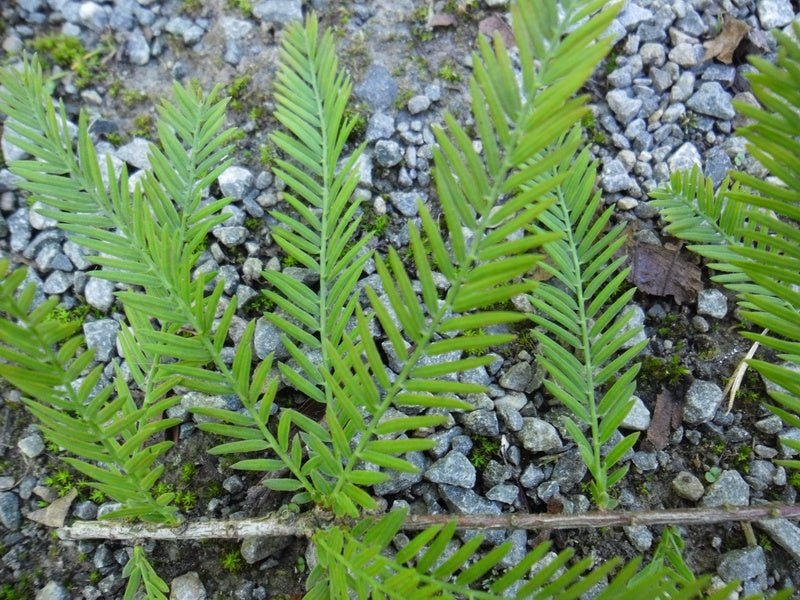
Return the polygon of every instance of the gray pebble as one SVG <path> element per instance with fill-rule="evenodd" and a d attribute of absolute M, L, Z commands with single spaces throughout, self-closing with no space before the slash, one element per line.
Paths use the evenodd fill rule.
<path fill-rule="evenodd" d="M 170 600 L 206 600 L 206 590 L 197 572 L 191 571 L 172 579 L 170 583 Z M 283 540 L 286 538 L 277 538 Z"/>
<path fill-rule="evenodd" d="M 394 191 L 389 194 L 389 198 L 393 206 L 403 215 L 407 217 L 413 217 L 417 215 L 417 202 L 420 198 L 424 203 L 425 199 L 423 194 L 419 192 L 406 192 Z"/>
<path fill-rule="evenodd" d="M 700 154 L 695 145 L 690 142 L 686 142 L 667 160 L 670 172 L 674 173 L 679 171 L 690 170 L 693 166 L 702 167 L 701 158 Z"/>
<path fill-rule="evenodd" d="M 736 114 L 731 102 L 732 98 L 722 87 L 719 83 L 715 81 L 702 83 L 699 89 L 687 102 L 687 107 L 698 113 L 726 120 L 733 119 Z"/>
<path fill-rule="evenodd" d="M 375 143 L 374 155 L 376 162 L 383 167 L 392 167 L 400 163 L 403 157 L 403 149 L 397 142 L 390 140 L 380 140 Z"/>
<path fill-rule="evenodd" d="M 23 455 L 30 459 L 35 458 L 41 454 L 44 450 L 45 446 L 41 436 L 37 434 L 32 434 L 21 439 L 16 443 Z"/>
<path fill-rule="evenodd" d="M 408 102 L 408 111 L 413 115 L 421 113 L 425 111 L 429 108 L 431 104 L 431 99 L 424 95 L 416 95 L 411 98 Z"/>
<path fill-rule="evenodd" d="M 520 362 L 515 364 L 502 375 L 499 381 L 500 385 L 504 388 L 519 392 L 523 392 L 530 382 L 533 376 L 533 370 L 529 362 Z"/>
<path fill-rule="evenodd" d="M 242 199 L 253 188 L 254 180 L 254 176 L 248 169 L 237 166 L 230 166 L 218 178 L 219 187 L 223 194 L 236 200 Z"/>
<path fill-rule="evenodd" d="M 474 486 L 476 479 L 476 472 L 474 467 L 465 455 L 459 452 L 452 451 L 432 464 L 425 473 L 425 478 L 435 483 L 439 483 L 470 488 Z"/>
<path fill-rule="evenodd" d="M 9 530 L 15 531 L 20 528 L 21 520 L 21 516 L 19 508 L 19 498 L 14 492 L 0 492 L 0 522 Z"/>
<path fill-rule="evenodd" d="M 397 95 L 398 88 L 397 84 L 387 69 L 382 65 L 374 63 L 367 69 L 362 80 L 354 89 L 355 93 L 361 100 L 365 102 L 374 110 L 383 110 L 391 107 Z"/>
<path fill-rule="evenodd" d="M 302 4 L 301 0 L 265 0 L 255 5 L 252 10 L 253 16 L 265 22 L 281 24 L 285 24 L 294 21 L 299 21 L 303 19 L 302 10 Z"/>
<path fill-rule="evenodd" d="M 94 359 L 99 362 L 107 362 L 114 355 L 117 335 L 119 328 L 119 323 L 111 319 L 102 319 L 100 320 L 84 323 L 83 328 L 87 347 L 91 349 L 95 349 Z"/>
<path fill-rule="evenodd" d="M 723 555 L 718 566 L 717 571 L 721 578 L 726 582 L 739 581 L 741 582 L 753 579 L 766 572 L 767 565 L 763 549 L 759 546 L 754 546 L 730 551 Z"/>
<path fill-rule="evenodd" d="M 702 501 L 702 506 L 713 507 L 717 507 L 726 505 L 735 506 L 745 506 L 749 504 L 750 491 L 749 487 L 737 470 L 727 470 L 722 472 L 715 482 L 709 487 Z"/>
<path fill-rule="evenodd" d="M 646 431 L 650 425 L 651 417 L 650 411 L 639 397 L 633 396 L 634 403 L 630 411 L 620 424 L 620 428 L 638 431 Z"/>
<path fill-rule="evenodd" d="M 712 420 L 723 399 L 723 391 L 715 383 L 698 379 L 692 383 L 686 395 L 684 410 L 684 422 L 694 425 L 707 422 Z"/>
<path fill-rule="evenodd" d="M 114 303 L 114 283 L 108 280 L 90 277 L 87 282 L 84 291 L 84 295 L 87 303 L 91 306 L 103 312 L 107 312 Z"/>
<path fill-rule="evenodd" d="M 213 235 L 223 244 L 229 247 L 234 247 L 243 244 L 247 238 L 248 230 L 243 226 L 224 227 L 218 227 L 212 230 Z"/>
<path fill-rule="evenodd" d="M 758 0 L 757 9 L 759 20 L 763 28 L 767 30 L 787 26 L 794 18 L 795 14 L 790 0 Z"/>
<path fill-rule="evenodd" d="M 523 426 L 521 430 L 516 433 L 518 439 L 525 449 L 534 452 L 547 452 L 560 449 L 562 446 L 562 442 L 555 427 L 546 421 L 533 417 L 523 418 Z"/>
<path fill-rule="evenodd" d="M 606 99 L 610 108 L 615 114 L 621 123 L 626 124 L 635 118 L 642 106 L 642 101 L 636 98 L 632 98 L 626 90 L 613 90 L 607 94 Z"/>
<path fill-rule="evenodd" d="M 720 290 L 712 288 L 713 289 L 704 289 L 699 292 L 697 301 L 698 305 L 698 314 L 707 315 L 719 319 L 725 318 L 728 309 L 726 296 Z"/>
<path fill-rule="evenodd" d="M 38 591 L 35 597 L 35 600 L 70 600 L 71 596 L 70 592 L 62 585 L 55 581 L 49 581 L 43 588 Z"/>
<path fill-rule="evenodd" d="M 135 65 L 144 65 L 148 63 L 150 58 L 150 47 L 141 30 L 137 28 L 132 31 L 125 44 L 125 50 L 130 62 Z"/>
<path fill-rule="evenodd" d="M 692 501 L 698 501 L 703 495 L 705 490 L 701 481 L 691 473 L 687 471 L 682 471 L 672 480 L 671 487 L 674 493 L 680 497 Z"/>

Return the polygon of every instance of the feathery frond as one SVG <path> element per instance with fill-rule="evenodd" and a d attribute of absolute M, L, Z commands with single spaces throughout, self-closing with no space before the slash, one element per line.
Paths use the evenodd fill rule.
<path fill-rule="evenodd" d="M 137 597 L 142 587 L 147 600 L 167 600 L 168 586 L 157 574 L 147 559 L 141 546 L 135 546 L 132 555 L 123 569 L 123 577 L 128 579 L 123 600 L 133 600 Z"/>
<path fill-rule="evenodd" d="M 53 297 L 35 308 L 31 306 L 35 289 L 32 285 L 19 289 L 26 276 L 24 268 L 10 272 L 7 260 L 0 262 L 0 375 L 23 393 L 26 406 L 40 421 L 40 428 L 47 438 L 75 455 L 64 460 L 91 480 L 89 484 L 125 506 L 108 516 L 139 518 L 146 521 L 176 523 L 176 509 L 169 505 L 172 493 L 155 498 L 150 491 L 163 472 L 163 465 L 154 466 L 155 461 L 171 447 L 173 443 L 164 441 L 146 445 L 157 435 L 179 423 L 180 419 L 161 419 L 161 413 L 179 400 L 167 395 L 176 379 L 154 390 L 149 405 L 138 408 L 118 368 L 114 383 L 99 387 L 104 365 L 91 366 L 94 352 L 85 349 L 83 336 L 77 334 L 77 324 L 60 322 L 48 317 L 59 301 Z"/>
<path fill-rule="evenodd" d="M 733 177 L 747 189 L 733 196 L 736 200 L 762 208 L 764 212 L 756 216 L 761 230 L 744 234 L 750 245 L 733 248 L 740 259 L 733 263 L 758 285 L 768 291 L 767 295 L 745 290 L 741 297 L 746 309 L 742 315 L 759 326 L 770 330 L 769 335 L 745 334 L 749 338 L 776 350 L 780 359 L 800 368 L 800 243 L 800 91 L 800 44 L 796 41 L 800 35 L 800 25 L 793 22 L 794 38 L 782 32 L 775 33 L 780 48 L 774 65 L 758 57 L 750 60 L 758 70 L 749 76 L 754 94 L 764 109 L 737 103 L 736 108 L 754 121 L 739 131 L 748 142 L 748 151 L 764 165 L 775 179 L 762 180 L 743 173 L 736 173 Z M 768 380 L 780 386 L 782 391 L 769 392 L 778 405 L 770 407 L 789 425 L 800 428 L 800 385 L 795 371 L 787 366 L 773 365 L 761 360 L 751 360 L 750 364 Z M 800 450 L 800 442 L 784 439 L 783 443 L 796 450 Z M 789 461 L 784 464 L 800 469 L 800 461 Z"/>
<path fill-rule="evenodd" d="M 391 432 L 408 431 L 438 423 L 439 414 L 384 420 L 390 406 L 417 413 L 431 409 L 469 409 L 456 395 L 483 392 L 483 386 L 457 379 L 460 373 L 489 364 L 489 356 L 463 357 L 464 350 L 482 350 L 514 339 L 510 333 L 463 335 L 479 321 L 503 326 L 523 318 L 509 311 L 481 310 L 532 290 L 536 283 L 526 276 L 539 262 L 538 248 L 562 234 L 544 233 L 515 236 L 542 215 L 552 201 L 545 198 L 564 177 L 550 175 L 551 167 L 573 154 L 580 140 L 556 143 L 586 113 L 585 97 L 573 97 L 609 48 L 609 40 L 598 41 L 620 7 L 597 1 L 564 3 L 564 17 L 560 17 L 554 0 L 535 4 L 523 2 L 514 5 L 514 25 L 524 79 L 520 88 L 504 42 L 497 35 L 492 45 L 481 39 L 473 61 L 475 74 L 471 82 L 472 111 L 484 151 L 480 155 L 462 126 L 450 114 L 445 116 L 448 134 L 438 128 L 435 132 L 439 146 L 434 152 L 435 180 L 446 228 L 444 237 L 429 209 L 419 203 L 422 231 L 409 222 L 413 268 L 421 286 L 423 303 L 418 302 L 409 272 L 396 250 L 390 249 L 387 259 L 375 258 L 384 297 L 367 287 L 368 301 L 389 341 L 383 350 L 395 355 L 402 366 L 399 373 L 388 374 L 362 308 L 357 306 L 358 337 L 343 339 L 347 353 L 336 359 L 332 373 L 324 373 L 340 406 L 325 415 L 333 440 L 333 454 L 322 473 L 331 480 L 329 497 L 335 512 L 356 515 L 358 506 L 371 509 L 375 502 L 358 484 L 375 478 L 359 468 L 363 462 L 398 471 L 416 471 L 416 467 L 400 456 L 410 451 L 430 449 L 432 440 L 394 436 Z M 439 298 L 432 276 L 434 267 L 451 281 L 444 299 Z M 432 262 L 424 247 L 423 236 L 431 249 Z M 323 340 L 332 356 L 336 349 Z M 352 433 L 362 432 L 352 444 Z M 572 29 L 585 16 L 588 20 Z M 540 153 L 541 160 L 529 160 Z"/>
<path fill-rule="evenodd" d="M 622 594 L 657 599 L 685 600 L 704 597 L 707 578 L 689 581 L 683 580 L 667 566 L 655 572 L 638 571 L 639 560 L 623 565 L 619 559 L 609 560 L 594 568 L 589 557 L 572 563 L 574 552 L 571 548 L 556 554 L 550 551 L 550 543 L 540 544 L 522 558 L 507 562 L 513 543 L 507 542 L 490 550 L 479 560 L 473 559 L 485 538 L 480 534 L 459 541 L 455 535 L 455 523 L 433 526 L 417 534 L 394 552 L 390 547 L 402 527 L 406 511 L 392 511 L 379 520 L 365 519 L 350 530 L 335 527 L 318 533 L 314 538 L 319 563 L 308 577 L 306 600 L 343 600 L 350 597 L 401 600 L 412 598 L 465 598 L 471 600 L 498 600 L 510 597 L 561 600 L 580 597 L 598 584 L 605 584 L 597 598 L 604 600 L 619 598 Z M 489 575 L 493 581 L 487 585 L 480 584 Z M 736 584 L 724 586 L 728 594 Z"/>
<path fill-rule="evenodd" d="M 277 119 L 287 130 L 273 132 L 270 137 L 288 158 L 276 160 L 275 174 L 288 185 L 282 196 L 296 214 L 292 216 L 276 210 L 271 213 L 280 223 L 271 233 L 287 255 L 313 274 L 314 287 L 280 271 L 266 271 L 263 276 L 275 289 L 265 294 L 281 310 L 266 317 L 284 332 L 283 343 L 298 366 L 297 370 L 282 362 L 279 367 L 286 381 L 315 401 L 331 402 L 332 394 L 323 376 L 331 367 L 330 351 L 321 341 L 327 339 L 338 354 L 343 352 L 341 345 L 347 324 L 353 315 L 358 296 L 354 291 L 370 253 L 365 248 L 368 238 L 355 239 L 360 221 L 360 201 L 353 193 L 359 181 L 357 166 L 362 157 L 363 145 L 357 148 L 344 163 L 340 164 L 344 148 L 355 123 L 345 115 L 352 88 L 350 78 L 338 66 L 332 32 L 320 33 L 316 15 L 311 14 L 304 25 L 295 23 L 286 28 L 282 44 L 281 62 L 276 81 Z M 306 356 L 315 351 L 321 353 L 321 364 L 316 364 Z"/>
<path fill-rule="evenodd" d="M 594 217 L 602 202 L 601 193 L 592 191 L 596 176 L 596 167 L 585 148 L 576 158 L 568 158 L 556 168 L 562 181 L 553 192 L 557 200 L 540 218 L 542 230 L 549 232 L 565 232 L 564 237 L 547 245 L 546 250 L 551 262 L 541 264 L 557 283 L 542 283 L 530 299 L 537 312 L 531 318 L 539 327 L 535 332 L 541 351 L 540 361 L 550 376 L 544 383 L 548 391 L 568 408 L 572 416 L 563 418 L 565 426 L 576 445 L 594 480 L 591 486 L 593 499 L 601 509 L 615 506 L 608 490 L 627 473 L 627 465 L 615 467 L 637 440 L 638 433 L 628 434 L 610 448 L 602 448 L 609 443 L 631 408 L 639 364 L 631 363 L 647 344 L 647 340 L 633 342 L 641 332 L 641 327 L 626 327 L 633 314 L 625 311 L 636 289 L 623 290 L 629 268 L 622 268 L 624 257 L 614 257 L 625 242 L 622 223 L 606 231 L 613 211 L 613 206 Z M 579 139 L 580 132 L 576 127 L 568 138 Z"/>

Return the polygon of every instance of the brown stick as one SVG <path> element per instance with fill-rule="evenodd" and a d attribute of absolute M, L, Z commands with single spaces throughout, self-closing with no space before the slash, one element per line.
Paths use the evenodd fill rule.
<path fill-rule="evenodd" d="M 403 528 L 407 530 L 421 530 L 436 524 L 443 524 L 456 519 L 459 529 L 516 529 L 541 530 L 591 528 L 636 525 L 705 525 L 726 522 L 746 522 L 777 518 L 800 519 L 800 505 L 761 505 L 760 506 L 676 509 L 633 512 L 593 512 L 566 515 L 536 514 L 472 515 L 409 515 Z M 167 540 L 216 538 L 237 539 L 249 537 L 284 536 L 311 536 L 315 529 L 313 518 L 304 515 L 292 520 L 270 516 L 254 519 L 232 520 L 214 520 L 184 524 L 177 527 L 92 521 L 77 521 L 73 525 L 57 530 L 61 539 L 148 539 Z"/>

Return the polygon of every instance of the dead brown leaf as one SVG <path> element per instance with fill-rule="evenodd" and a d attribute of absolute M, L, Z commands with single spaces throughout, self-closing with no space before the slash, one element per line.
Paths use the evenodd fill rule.
<path fill-rule="evenodd" d="M 511 48 L 516 46 L 515 38 L 512 30 L 504 20 L 496 15 L 492 15 L 480 21 L 479 26 L 479 31 L 491 38 L 497 33 L 500 35 L 507 48 Z"/>
<path fill-rule="evenodd" d="M 749 25 L 745 22 L 726 15 L 724 20 L 724 24 L 722 30 L 718 36 L 711 40 L 704 42 L 705 51 L 704 62 L 716 57 L 721 63 L 730 64 L 733 60 L 733 55 L 736 50 L 744 38 L 750 30 Z"/>
<path fill-rule="evenodd" d="M 670 434 L 672 429 L 677 427 L 682 420 L 681 407 L 675 400 L 669 390 L 663 387 L 661 393 L 657 395 L 656 402 L 650 424 L 648 428 L 645 443 L 654 450 L 663 450 L 668 444 Z"/>
<path fill-rule="evenodd" d="M 703 289 L 701 271 L 697 266 L 683 258 L 680 254 L 680 248 L 672 248 L 633 241 L 629 246 L 628 253 L 630 258 L 631 268 L 628 279 L 636 288 L 645 293 L 656 296 L 673 296 L 677 304 L 681 305 L 688 302 L 694 302 L 698 292 Z"/>
<path fill-rule="evenodd" d="M 29 519 L 49 527 L 59 528 L 63 526 L 71 505 L 77 495 L 77 490 L 73 488 L 64 496 L 54 501 L 46 507 L 32 512 L 27 515 Z"/>

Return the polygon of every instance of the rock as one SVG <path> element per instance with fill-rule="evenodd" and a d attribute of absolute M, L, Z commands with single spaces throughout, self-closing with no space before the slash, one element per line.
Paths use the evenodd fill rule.
<path fill-rule="evenodd" d="M 501 514 L 501 509 L 497 504 L 482 497 L 473 491 L 472 489 L 444 484 L 438 486 L 443 499 L 451 510 L 458 514 Z"/>
<path fill-rule="evenodd" d="M 479 436 L 489 437 L 493 438 L 499 436 L 500 430 L 497 415 L 494 411 L 486 410 L 475 410 L 464 415 L 462 422 L 467 431 L 471 434 Z"/>
<path fill-rule="evenodd" d="M 257 320 L 254 333 L 253 343 L 256 356 L 261 360 L 265 359 L 270 353 L 275 352 L 276 358 L 283 359 L 288 358 L 288 353 L 283 346 L 280 340 L 281 333 L 279 329 L 267 319 L 262 317 Z"/>
<path fill-rule="evenodd" d="M 170 600 L 206 600 L 206 590 L 197 572 L 191 571 L 173 579 L 170 584 Z"/>
<path fill-rule="evenodd" d="M 694 425 L 707 422 L 712 420 L 723 399 L 723 390 L 718 387 L 715 383 L 698 379 L 692 383 L 686 395 L 683 421 L 689 424 Z"/>
<path fill-rule="evenodd" d="M 96 321 L 84 323 L 83 327 L 87 348 L 95 350 L 94 359 L 99 362 L 108 362 L 114 354 L 119 323 L 111 319 L 102 319 Z"/>
<path fill-rule="evenodd" d="M 70 592 L 62 585 L 55 581 L 49 581 L 43 588 L 38 591 L 35 597 L 35 600 L 70 600 L 71 596 Z"/>
<path fill-rule="evenodd" d="M 365 136 L 367 142 L 383 139 L 389 139 L 393 134 L 395 130 L 395 120 L 393 116 L 382 112 L 376 112 L 369 120 Z"/>
<path fill-rule="evenodd" d="M 253 15 L 265 22 L 280 24 L 285 24 L 294 21 L 299 21 L 303 19 L 302 10 L 302 0 L 266 0 L 255 5 L 252 10 Z"/>
<path fill-rule="evenodd" d="M 118 158 L 138 169 L 150 169 L 149 150 L 150 142 L 144 138 L 136 137 L 126 144 L 118 148 L 115 153 Z"/>
<path fill-rule="evenodd" d="M 633 396 L 634 403 L 630 411 L 620 424 L 620 428 L 625 429 L 639 431 L 646 431 L 649 427 L 651 419 L 651 413 L 639 397 Z"/>
<path fill-rule="evenodd" d="M 85 501 L 77 504 L 73 509 L 73 515 L 77 518 L 83 520 L 93 520 L 97 517 L 98 509 L 97 505 L 90 501 Z"/>
<path fill-rule="evenodd" d="M 101 32 L 109 25 L 109 15 L 105 8 L 94 2 L 90 1 L 81 3 L 79 10 L 79 18 L 84 25 L 95 32 Z"/>
<path fill-rule="evenodd" d="M 474 467 L 465 455 L 459 452 L 452 451 L 431 465 L 425 473 L 424 477 L 430 481 L 437 483 L 463 487 L 471 489 L 474 485 L 476 480 L 476 472 Z"/>
<path fill-rule="evenodd" d="M 764 29 L 771 29 L 786 26 L 794 19 L 794 10 L 790 0 L 758 0 L 757 9 L 759 20 Z"/>
<path fill-rule="evenodd" d="M 705 491 L 702 483 L 698 478 L 688 471 L 682 471 L 672 480 L 671 488 L 675 494 L 682 498 L 695 502 L 701 498 Z"/>
<path fill-rule="evenodd" d="M 188 392 L 182 396 L 180 406 L 184 409 L 192 413 L 192 418 L 197 424 L 202 423 L 215 422 L 216 420 L 212 418 L 192 412 L 191 409 L 196 408 L 204 408 L 231 409 L 230 404 L 226 398 L 221 396 L 211 396 L 197 392 Z"/>
<path fill-rule="evenodd" d="M 652 532 L 644 525 L 623 526 L 623 531 L 634 546 L 640 553 L 644 553 L 652 547 L 653 537 Z"/>
<path fill-rule="evenodd" d="M 108 312 L 114 302 L 114 283 L 108 280 L 91 277 L 88 280 L 84 289 L 84 294 L 87 304 L 103 312 Z"/>
<path fill-rule="evenodd" d="M 703 45 L 686 42 L 679 42 L 669 53 L 669 59 L 673 62 L 683 67 L 688 68 L 694 67 L 702 63 L 704 52 Z"/>
<path fill-rule="evenodd" d="M 763 433 L 770 435 L 774 435 L 780 433 L 783 429 L 784 425 L 780 417 L 776 415 L 772 415 L 756 422 L 754 427 Z"/>
<path fill-rule="evenodd" d="M 0 523 L 9 530 L 15 531 L 20 528 L 21 516 L 19 508 L 19 498 L 14 492 L 0 492 Z"/>
<path fill-rule="evenodd" d="M 37 457 L 44 451 L 45 447 L 44 443 L 40 435 L 36 434 L 33 434 L 20 439 L 17 444 L 18 447 L 24 456 L 31 459 Z"/>
<path fill-rule="evenodd" d="M 561 493 L 568 493 L 582 481 L 587 471 L 587 468 L 578 450 L 573 449 L 563 453 L 554 466 L 551 479 L 554 482 L 558 483 Z"/>
<path fill-rule="evenodd" d="M 428 465 L 428 461 L 422 452 L 408 452 L 403 458 L 419 469 L 417 473 L 400 472 L 391 470 L 386 471 L 391 478 L 384 482 L 373 486 L 374 494 L 385 496 L 398 493 L 407 489 L 422 480 L 422 473 L 426 471 Z"/>
<path fill-rule="evenodd" d="M 10 236 L 9 244 L 11 251 L 20 253 L 28 246 L 31 236 L 31 228 L 28 216 L 28 210 L 25 208 L 21 208 L 8 217 L 6 223 Z"/>
<path fill-rule="evenodd" d="M 727 154 L 722 148 L 716 146 L 711 148 L 706 152 L 704 174 L 711 179 L 715 188 L 719 186 L 729 172 L 734 166 Z"/>
<path fill-rule="evenodd" d="M 367 70 L 361 82 L 355 87 L 355 93 L 361 100 L 365 102 L 374 110 L 379 111 L 392 107 L 398 92 L 397 84 L 387 69 L 382 65 L 374 63 Z"/>
<path fill-rule="evenodd" d="M 731 95 L 727 93 L 717 81 L 703 82 L 699 89 L 686 103 L 688 108 L 698 113 L 726 120 L 733 119 L 736 113 L 731 103 L 732 99 Z"/>
<path fill-rule="evenodd" d="M 800 527 L 785 519 L 771 519 L 755 522 L 754 524 L 768 533 L 772 538 L 776 542 L 793 557 L 794 561 L 800 563 Z"/>
<path fill-rule="evenodd" d="M 502 375 L 499 382 L 503 388 L 515 391 L 522 392 L 525 390 L 533 377 L 533 369 L 530 363 L 524 361 L 515 364 Z"/>
<path fill-rule="evenodd" d="M 252 173 L 246 168 L 235 166 L 231 166 L 221 173 L 218 179 L 219 186 L 223 194 L 236 200 L 241 200 L 253 187 L 255 179 Z"/>
<path fill-rule="evenodd" d="M 717 289 L 704 289 L 699 292 L 697 301 L 698 305 L 698 314 L 707 315 L 719 319 L 725 318 L 728 309 L 727 304 L 727 299 L 723 293 Z"/>
<path fill-rule="evenodd" d="M 487 499 L 511 505 L 517 500 L 519 493 L 519 489 L 516 485 L 508 484 L 499 484 L 492 487 L 486 494 Z"/>
<path fill-rule="evenodd" d="M 632 459 L 633 464 L 640 470 L 644 472 L 652 471 L 658 468 L 657 456 L 655 452 L 636 451 Z"/>
<path fill-rule="evenodd" d="M 213 235 L 222 243 L 226 246 L 231 247 L 239 246 L 245 242 L 247 238 L 248 232 L 247 228 L 240 226 L 227 227 L 223 226 L 212 230 Z"/>
<path fill-rule="evenodd" d="M 527 489 L 534 489 L 544 481 L 545 477 L 544 471 L 540 467 L 530 464 L 523 472 L 520 478 L 520 484 Z"/>
<path fill-rule="evenodd" d="M 679 171 L 690 170 L 693 166 L 702 167 L 701 158 L 700 154 L 694 144 L 690 142 L 685 142 L 667 161 L 671 174 Z"/>
<path fill-rule="evenodd" d="M 222 486 L 226 491 L 232 494 L 236 494 L 244 489 L 244 483 L 241 478 L 237 475 L 233 475 L 223 480 Z"/>
<path fill-rule="evenodd" d="M 623 90 L 613 90 L 607 94 L 606 99 L 610 108 L 615 114 L 621 123 L 626 124 L 635 118 L 642 106 L 642 100 L 630 97 L 627 91 Z"/>
<path fill-rule="evenodd" d="M 55 271 L 50 275 L 48 276 L 43 285 L 43 290 L 46 294 L 53 295 L 63 294 L 73 284 L 73 276 L 62 271 Z"/>
<path fill-rule="evenodd" d="M 619 160 L 615 159 L 610 161 L 604 166 L 602 174 L 602 182 L 603 190 L 608 193 L 614 193 L 627 190 L 635 184 L 634 180 L 630 177 L 627 170 Z"/>
<path fill-rule="evenodd" d="M 620 13 L 617 18 L 619 22 L 626 30 L 631 31 L 637 27 L 640 23 L 652 20 L 654 16 L 653 12 L 640 6 L 634 2 L 627 2 L 626 6 Z"/>
<path fill-rule="evenodd" d="M 49 228 L 56 227 L 58 223 L 54 218 L 47 217 L 40 213 L 40 210 L 46 210 L 49 208 L 44 204 L 37 200 L 31 205 L 31 209 L 29 212 L 29 220 L 31 225 L 34 229 L 41 230 Z"/>
<path fill-rule="evenodd" d="M 403 149 L 397 142 L 389 140 L 380 140 L 375 143 L 374 155 L 376 162 L 383 167 L 392 167 L 398 164 L 403 158 Z"/>
<path fill-rule="evenodd" d="M 555 427 L 546 421 L 533 417 L 523 418 L 523 426 L 521 430 L 516 433 L 518 439 L 525 449 L 534 452 L 547 452 L 562 448 L 562 442 Z"/>
<path fill-rule="evenodd" d="M 148 43 L 142 32 L 137 28 L 132 31 L 125 44 L 125 50 L 129 61 L 135 65 L 144 65 L 148 63 L 150 58 L 150 48 Z"/>
<path fill-rule="evenodd" d="M 407 217 L 413 217 L 417 215 L 417 201 L 421 199 L 424 203 L 425 199 L 420 192 L 405 192 L 395 191 L 389 193 L 389 198 L 393 206 L 403 215 Z"/>
<path fill-rule="evenodd" d="M 726 582 L 738 581 L 743 582 L 753 579 L 766 572 L 767 566 L 763 549 L 759 546 L 754 546 L 730 551 L 723 555 L 718 566 L 717 571 L 721 578 Z"/>
<path fill-rule="evenodd" d="M 247 563 L 252 565 L 278 553 L 291 543 L 293 537 L 273 536 L 268 537 L 252 538 L 244 538 L 240 549 L 242 557 Z"/>
<path fill-rule="evenodd" d="M 620 329 L 620 335 L 634 329 L 640 329 L 638 333 L 622 344 L 622 348 L 627 349 L 632 347 L 647 339 L 644 329 L 645 314 L 642 308 L 637 305 L 630 305 L 621 313 L 621 318 L 626 316 L 627 314 L 632 313 L 632 315 L 627 323 Z"/>
<path fill-rule="evenodd" d="M 702 501 L 702 506 L 713 507 L 717 507 L 726 505 L 735 506 L 745 506 L 749 504 L 750 491 L 748 485 L 737 470 L 724 470 L 715 482 L 709 486 Z"/>
<path fill-rule="evenodd" d="M 413 115 L 421 113 L 425 111 L 429 108 L 431 104 L 431 100 L 427 96 L 423 95 L 416 95 L 411 98 L 408 102 L 407 107 L 409 112 Z"/>

